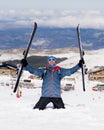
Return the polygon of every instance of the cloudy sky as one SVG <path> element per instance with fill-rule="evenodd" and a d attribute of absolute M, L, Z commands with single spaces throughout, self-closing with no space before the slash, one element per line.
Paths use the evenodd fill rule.
<path fill-rule="evenodd" d="M 80 24 L 82 27 L 89 28 L 104 28 L 104 0 L 8 0 L 10 1 L 4 0 L 0 0 L 0 28 L 6 27 L 8 24 L 13 26 L 21 26 L 30 24 L 34 22 L 35 21 L 37 22 L 39 26 L 46 26 L 65 27 L 74 27 L 78 25 L 76 24 Z M 10 21 L 7 23 L 5 22 L 5 25 L 1 24 L 1 21 Z"/>
<path fill-rule="evenodd" d="M 0 8 L 3 9 L 59 9 L 57 10 L 61 9 L 60 10 L 66 9 L 83 10 L 81 9 L 90 10 L 88 9 L 92 10 L 90 9 L 97 10 L 103 10 L 104 8 L 104 0 L 7 0 L 9 1 L 5 0 L 0 0 Z"/>

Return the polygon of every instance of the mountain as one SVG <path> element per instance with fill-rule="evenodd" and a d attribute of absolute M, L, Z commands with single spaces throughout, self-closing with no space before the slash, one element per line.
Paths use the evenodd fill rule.
<path fill-rule="evenodd" d="M 39 68 L 40 67 L 44 67 L 46 65 L 48 56 L 31 56 L 27 58 L 27 60 L 30 66 L 31 65 L 33 67 Z M 3 65 L 9 66 L 7 65 L 9 65 L 14 67 L 18 65 L 16 64 L 20 64 L 20 60 L 16 60 L 18 59 L 14 60 L 8 60 L 4 62 L 3 61 Z M 57 58 L 57 63 L 59 63 L 67 59 L 68 58 Z M 34 61 L 34 59 L 35 59 L 35 60 Z M 1 67 L 1 66 L 0 65 L 0 67 Z"/>
<path fill-rule="evenodd" d="M 52 28 L 42 27 L 38 27 L 35 37 L 33 41 L 32 48 L 39 49 L 51 49 L 73 47 L 78 47 L 77 35 L 76 28 Z M 24 48 L 26 47 L 30 37 L 32 30 L 32 28 L 24 28 L 20 27 L 22 28 L 10 28 L 2 30 L 0 30 L 0 46 L 1 50 L 17 48 Z M 90 50 L 94 50 L 104 48 L 104 30 L 96 29 L 85 29 L 81 28 L 80 33 L 81 31 L 81 40 L 83 44 L 84 49 Z"/>

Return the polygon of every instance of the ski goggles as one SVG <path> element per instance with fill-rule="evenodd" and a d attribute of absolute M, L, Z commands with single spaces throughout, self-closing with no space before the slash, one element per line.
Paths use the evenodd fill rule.
<path fill-rule="evenodd" d="M 56 57 L 52 56 L 49 56 L 48 59 L 48 61 L 51 61 L 52 60 L 56 62 Z"/>
<path fill-rule="evenodd" d="M 55 61 L 57 60 L 53 58 L 49 58 L 48 61 Z"/>

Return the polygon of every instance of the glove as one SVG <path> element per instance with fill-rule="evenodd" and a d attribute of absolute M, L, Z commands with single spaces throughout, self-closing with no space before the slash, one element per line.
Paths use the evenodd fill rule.
<path fill-rule="evenodd" d="M 85 62 L 83 58 L 81 60 L 80 59 L 78 64 L 81 68 L 84 63 L 85 65 Z"/>
<path fill-rule="evenodd" d="M 26 59 L 22 59 L 21 62 L 21 64 L 24 66 L 22 67 L 26 67 L 28 64 L 28 63 Z"/>

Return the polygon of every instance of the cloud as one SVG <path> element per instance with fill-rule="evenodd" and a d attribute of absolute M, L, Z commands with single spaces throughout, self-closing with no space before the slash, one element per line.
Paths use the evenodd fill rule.
<path fill-rule="evenodd" d="M 28 26 L 32 25 L 35 20 L 38 24 L 38 26 L 58 27 L 76 27 L 79 23 L 82 28 L 95 28 L 104 29 L 104 14 L 103 12 L 90 10 L 91 11 L 75 11 L 65 10 L 61 11 L 51 10 L 44 10 L 46 11 L 40 10 L 10 10 L 6 11 L 4 10 L 0 10 L 0 28 L 11 27 L 11 26 L 13 27 L 24 26 Z"/>
<path fill-rule="evenodd" d="M 93 43 L 89 43 L 83 42 L 82 43 L 84 47 L 89 47 L 93 46 Z"/>
<path fill-rule="evenodd" d="M 39 38 L 41 39 L 39 39 L 32 43 L 33 46 L 40 46 L 45 45 L 45 46 L 49 45 L 50 41 L 47 39 Z"/>
<path fill-rule="evenodd" d="M 44 44 L 45 44 L 46 40 L 45 42 L 45 39 L 41 39 L 37 40 L 34 44 L 33 42 L 33 45 L 40 46 Z"/>

